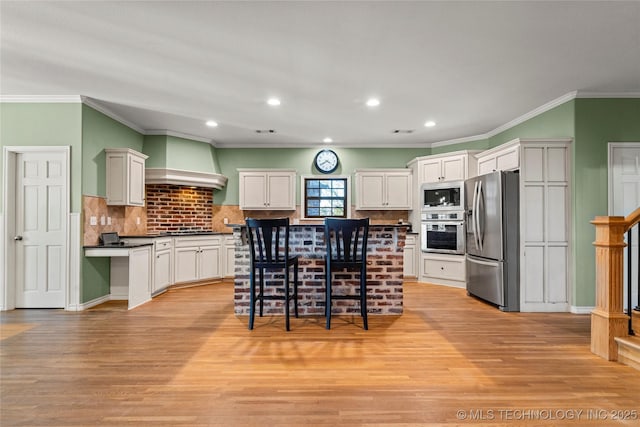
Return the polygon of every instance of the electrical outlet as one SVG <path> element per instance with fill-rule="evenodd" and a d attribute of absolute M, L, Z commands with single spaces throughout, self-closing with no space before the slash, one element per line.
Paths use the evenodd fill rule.
<path fill-rule="evenodd" d="M 104 226 L 105 224 L 106 226 L 106 219 L 104 215 L 102 215 L 100 219 L 100 224 Z"/>
<path fill-rule="evenodd" d="M 95 216 L 91 216 L 90 219 L 90 225 L 92 226 L 96 226 L 97 224 L 97 217 Z"/>
<path fill-rule="evenodd" d="M 229 223 L 228 217 L 227 219 L 226 216 L 223 220 L 223 222 L 225 225 Z"/>
<path fill-rule="evenodd" d="M 107 225 L 111 225 L 112 223 L 111 217 L 109 217 L 111 216 L 107 217 Z"/>
<path fill-rule="evenodd" d="M 138 225 L 142 224 L 141 223 L 140 217 L 137 217 L 136 220 L 136 224 Z"/>

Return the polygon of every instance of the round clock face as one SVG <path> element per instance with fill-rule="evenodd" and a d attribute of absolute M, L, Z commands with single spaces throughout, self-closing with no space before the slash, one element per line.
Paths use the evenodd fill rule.
<path fill-rule="evenodd" d="M 314 162 L 315 165 L 318 170 L 323 173 L 330 173 L 336 170 L 338 166 L 338 157 L 336 153 L 331 150 L 326 149 L 317 153 Z"/>

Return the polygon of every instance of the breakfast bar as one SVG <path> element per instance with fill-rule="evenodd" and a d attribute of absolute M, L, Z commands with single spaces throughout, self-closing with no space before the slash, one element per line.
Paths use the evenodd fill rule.
<path fill-rule="evenodd" d="M 369 314 L 390 315 L 400 315 L 403 311 L 403 253 L 407 229 L 407 225 L 395 224 L 370 224 L 369 229 L 367 259 L 367 302 Z M 293 224 L 290 228 L 289 253 L 300 257 L 299 266 L 299 294 L 298 307 L 300 315 L 325 315 L 325 242 L 323 225 Z M 235 260 L 234 311 L 236 315 L 249 315 L 250 306 L 249 295 L 250 254 L 245 225 L 233 225 L 233 232 L 235 243 Z M 354 288 L 358 287 L 357 273 L 346 271 L 334 273 L 333 290 L 337 287 Z M 359 314 L 359 303 L 355 301 L 341 301 L 333 307 L 333 314 Z M 264 309 L 266 314 L 283 316 L 282 301 L 265 301 Z M 267 283 L 271 281 L 282 281 L 282 270 L 273 273 L 267 272 L 265 279 Z M 354 289 L 348 289 L 352 294 Z"/>

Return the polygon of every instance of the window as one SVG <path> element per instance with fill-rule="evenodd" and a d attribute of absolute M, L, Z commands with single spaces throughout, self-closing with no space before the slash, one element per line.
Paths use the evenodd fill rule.
<path fill-rule="evenodd" d="M 308 177 L 303 178 L 304 218 L 311 218 L 338 217 L 348 218 L 349 200 L 347 196 L 349 185 L 349 179 L 344 177 L 340 178 L 313 178 Z"/>

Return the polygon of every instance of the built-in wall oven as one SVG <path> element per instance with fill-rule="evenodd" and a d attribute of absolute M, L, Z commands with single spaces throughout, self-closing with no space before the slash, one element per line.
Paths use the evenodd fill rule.
<path fill-rule="evenodd" d="M 465 234 L 464 211 L 422 211 L 421 226 L 421 248 L 423 252 L 429 252 L 453 254 L 465 254 Z"/>

